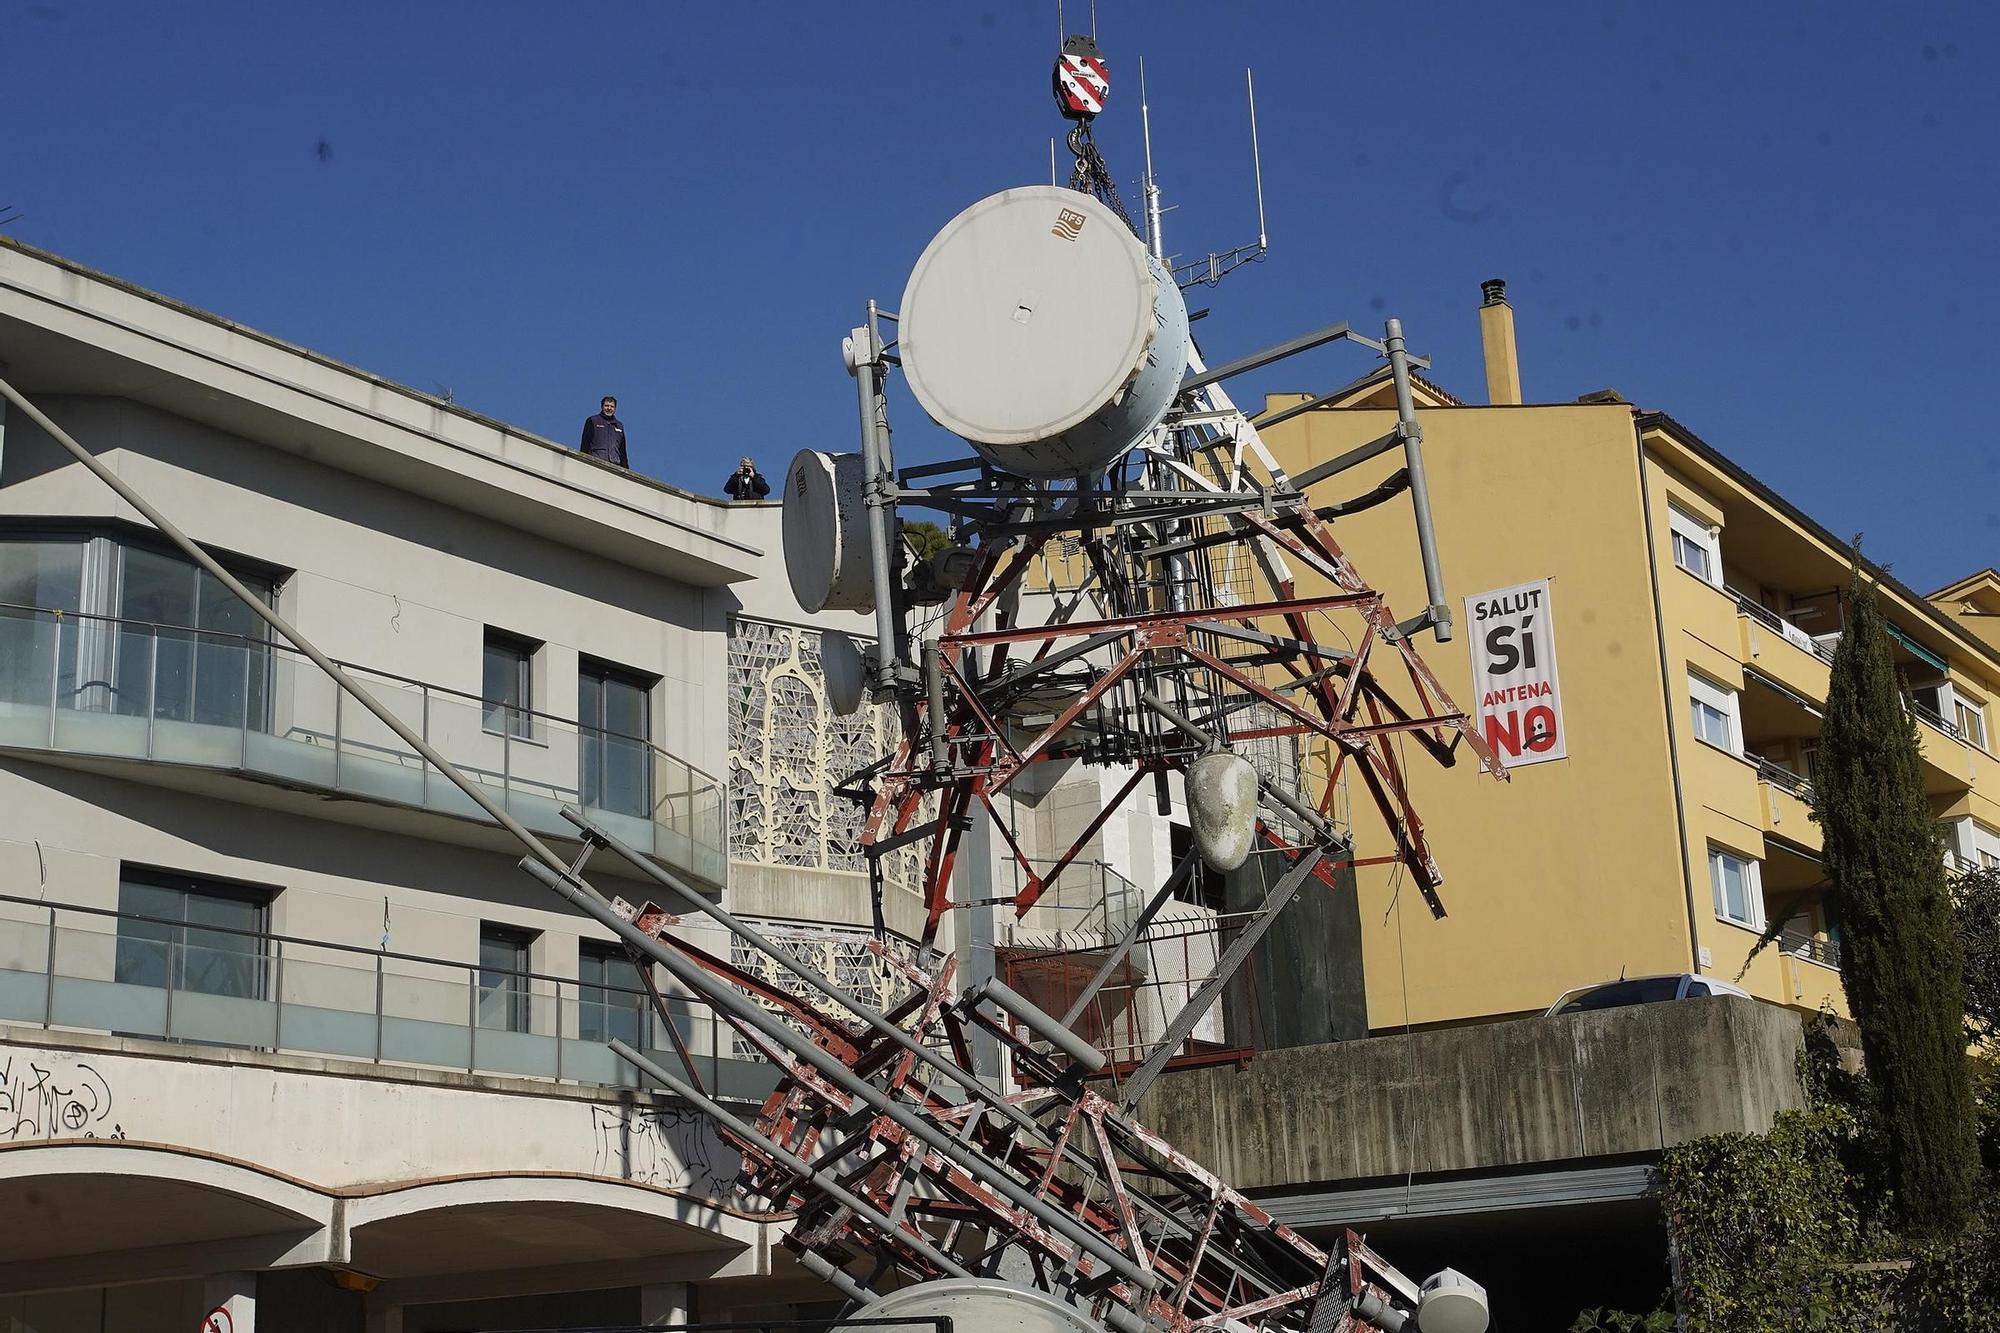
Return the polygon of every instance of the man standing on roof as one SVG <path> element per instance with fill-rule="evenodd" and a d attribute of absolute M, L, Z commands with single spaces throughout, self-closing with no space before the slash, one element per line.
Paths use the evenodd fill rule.
<path fill-rule="evenodd" d="M 583 425 L 580 450 L 584 453 L 623 468 L 628 467 L 625 430 L 622 424 L 616 420 L 617 402 L 616 397 L 604 396 L 599 413 L 587 418 Z"/>

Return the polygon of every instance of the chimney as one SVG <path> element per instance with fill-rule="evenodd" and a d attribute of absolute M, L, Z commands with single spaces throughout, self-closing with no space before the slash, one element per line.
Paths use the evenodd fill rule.
<path fill-rule="evenodd" d="M 1522 399 L 1513 311 L 1506 299 L 1506 285 L 1503 279 L 1491 279 L 1482 283 L 1482 302 L 1479 313 L 1489 404 L 1498 405 L 1519 405 Z"/>

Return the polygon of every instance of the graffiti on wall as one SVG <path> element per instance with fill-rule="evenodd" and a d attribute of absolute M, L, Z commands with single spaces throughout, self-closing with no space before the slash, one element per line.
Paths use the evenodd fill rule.
<path fill-rule="evenodd" d="M 89 1063 L 38 1053 L 32 1055 L 17 1051 L 0 1057 L 0 1140 L 14 1141 L 40 1139 L 93 1138 L 125 1139 L 123 1126 L 111 1119 L 114 1097 L 106 1077 Z"/>
<path fill-rule="evenodd" d="M 712 1134 L 706 1116 L 688 1107 L 592 1107 L 595 1173 L 726 1200 L 732 1195 L 734 1178 L 740 1164 Z"/>

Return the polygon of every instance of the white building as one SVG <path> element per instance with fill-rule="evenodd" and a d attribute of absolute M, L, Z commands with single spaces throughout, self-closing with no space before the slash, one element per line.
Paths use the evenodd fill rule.
<path fill-rule="evenodd" d="M 492 1313 L 446 1301 L 506 1296 L 507 1323 L 605 1323 L 698 1310 L 707 1319 L 818 1296 L 776 1274 L 767 1225 L 720 1204 L 732 1166 L 693 1116 L 647 1108 L 602 1042 L 648 1029 L 623 957 L 514 867 L 520 853 L 459 794 L 149 529 L 17 411 L 0 430 L 0 1033 L 0 1311 L 16 1330 L 188 1329 L 229 1296 L 238 1333 L 257 1297 L 272 1328 L 476 1327 Z M 578 801 L 670 867 L 720 890 L 730 824 L 720 777 L 729 766 L 728 630 L 760 593 L 791 601 L 773 570 L 776 512 L 697 499 L 36 252 L 0 247 L 0 371 L 170 515 L 539 832 L 561 834 L 560 804 Z M 804 870 L 750 874 L 744 910 L 866 927 L 866 876 Z M 741 1095 L 770 1084 L 690 1011 L 685 1035 L 712 1080 Z M 648 896 L 603 859 L 590 871 L 606 890 Z M 334 1286 L 342 1268 L 380 1281 L 366 1297 Z M 825 864 L 825 850 L 795 837 L 789 860 Z"/>
<path fill-rule="evenodd" d="M 775 1245 L 780 1226 L 731 1204 L 733 1161 L 698 1117 L 640 1092 L 603 1043 L 621 1033 L 674 1056 L 621 952 L 517 869 L 520 848 L 18 412 L 0 416 L 0 1327 L 11 1333 L 179 1333 L 221 1307 L 229 1330 L 464 1330 L 812 1315 L 827 1297 Z M 743 913 L 790 928 L 828 970 L 869 981 L 859 946 L 876 916 L 851 805 L 830 788 L 889 739 L 883 716 L 832 717 L 817 677 L 817 641 L 782 575 L 775 505 L 731 505 L 685 493 L 28 248 L 0 240 L 0 372 L 540 834 L 560 839 L 571 802 Z M 1101 869 L 1023 925 L 1044 932 L 1082 922 L 1115 872 L 1155 883 L 1167 838 L 1136 802 L 1101 835 Z M 699 1009 L 682 1006 L 678 1033 L 710 1085 L 754 1100 L 773 1082 Z M 1082 773 L 1041 822 L 1087 823 L 1098 775 Z M 886 926 L 912 936 L 923 912 L 901 875 L 883 893 Z M 601 853 L 588 872 L 601 889 L 644 901 L 648 886 Z"/>

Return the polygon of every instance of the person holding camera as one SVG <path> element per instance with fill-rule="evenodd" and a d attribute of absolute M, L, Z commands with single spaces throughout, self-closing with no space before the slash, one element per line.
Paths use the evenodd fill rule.
<path fill-rule="evenodd" d="M 740 460 L 738 468 L 725 482 L 724 490 L 730 499 L 740 501 L 763 499 L 770 495 L 769 483 L 758 470 L 751 458 L 745 457 Z"/>

